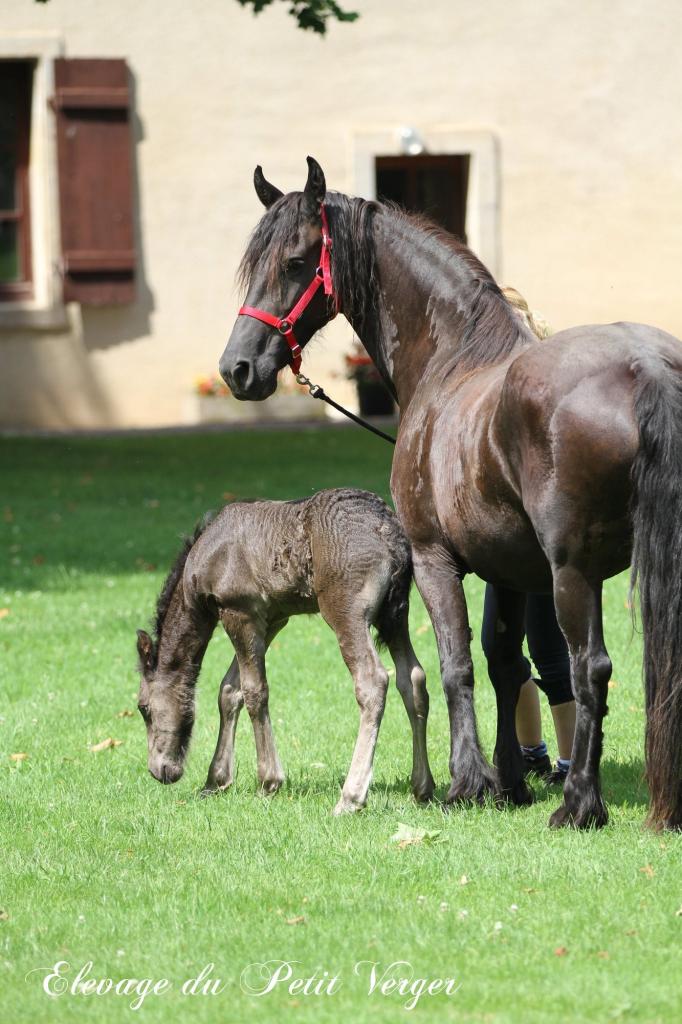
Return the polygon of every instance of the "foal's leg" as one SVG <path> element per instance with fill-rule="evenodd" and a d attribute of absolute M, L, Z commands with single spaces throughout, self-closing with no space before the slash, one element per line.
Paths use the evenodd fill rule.
<path fill-rule="evenodd" d="M 413 762 L 411 785 L 414 796 L 419 802 L 426 802 L 432 798 L 435 784 L 429 766 L 427 751 L 427 723 L 429 707 L 429 699 L 424 671 L 417 658 L 411 643 L 408 629 L 407 618 L 396 628 L 395 635 L 387 642 L 396 670 L 396 686 L 401 695 L 412 728 L 413 744 Z"/>
<path fill-rule="evenodd" d="M 220 717 L 220 729 L 216 749 L 210 765 L 207 778 L 202 795 L 206 795 L 229 787 L 233 781 L 234 741 L 238 719 L 244 700 L 241 688 L 237 658 L 235 656 L 220 686 L 218 702 Z"/>
<path fill-rule="evenodd" d="M 342 655 L 354 682 L 356 699 L 360 709 L 360 726 L 348 774 L 343 787 L 341 796 L 334 810 L 335 815 L 358 810 L 365 806 L 372 775 L 372 767 L 378 732 L 383 715 L 388 684 L 388 674 L 378 656 L 369 630 L 366 606 L 348 609 L 341 600 L 336 601 L 331 593 L 325 599 L 320 594 L 320 612 L 336 634 Z"/>
<path fill-rule="evenodd" d="M 448 551 L 437 545 L 423 546 L 413 544 L 413 559 L 415 580 L 433 624 L 439 653 L 442 683 L 448 707 L 451 737 L 450 754 L 450 768 L 452 782 L 445 801 L 450 803 L 482 800 L 485 793 L 497 791 L 497 781 L 495 771 L 487 762 L 481 750 L 477 734 L 473 698 L 474 675 L 470 652 L 471 636 L 462 580 Z"/>
<path fill-rule="evenodd" d="M 234 647 L 239 667 L 239 673 L 244 702 L 253 726 L 257 758 L 257 771 L 262 790 L 269 795 L 276 792 L 284 782 L 284 774 L 277 753 L 269 713 L 268 702 L 269 696 L 265 668 L 265 652 L 270 638 L 270 627 L 263 628 L 245 614 L 230 613 L 222 616 L 224 623 Z M 284 623 L 280 622 L 279 629 Z"/>
<path fill-rule="evenodd" d="M 554 596 L 558 620 L 569 646 L 572 683 L 575 694 L 577 715 L 571 765 L 564 787 L 563 804 L 550 817 L 550 826 L 572 825 L 576 827 L 603 826 L 609 818 L 600 790 L 599 769 L 603 743 L 602 723 L 607 711 L 607 695 L 612 666 L 604 644 L 601 605 L 602 583 L 591 583 L 575 567 L 567 566 L 554 571 Z"/>
<path fill-rule="evenodd" d="M 515 715 L 520 689 L 527 677 L 526 664 L 520 664 L 525 626 L 525 595 L 499 587 L 494 587 L 497 609 L 494 632 L 487 650 L 488 671 L 495 690 L 497 705 L 497 737 L 494 760 L 498 770 L 501 797 L 518 805 L 533 803 L 533 795 L 524 778 L 524 763 L 516 732 Z"/>
<path fill-rule="evenodd" d="M 233 783 L 234 741 L 239 715 L 244 703 L 240 680 L 238 662 L 235 656 L 221 684 L 218 701 L 220 716 L 220 729 L 216 749 L 208 773 L 207 780 L 201 795 L 208 795 L 213 792 L 228 788 Z M 276 635 L 285 626 L 287 619 L 272 625 L 266 636 L 265 645 L 266 650 Z"/>

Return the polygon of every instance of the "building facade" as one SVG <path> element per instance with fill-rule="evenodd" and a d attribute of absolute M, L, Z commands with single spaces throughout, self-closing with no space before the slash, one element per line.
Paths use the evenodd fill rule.
<path fill-rule="evenodd" d="M 682 337 L 682 305 L 678 299 L 682 249 L 682 70 L 678 55 L 682 10 L 677 2 L 486 0 L 474 6 L 453 0 L 347 0 L 362 16 L 353 24 L 332 24 L 325 39 L 299 31 L 280 3 L 257 18 L 232 0 L 206 0 L 199 6 L 168 0 L 163 5 L 137 0 L 52 0 L 45 4 L 0 0 L 0 427 L 96 428 L 179 424 L 197 377 L 214 373 L 240 302 L 233 278 L 246 241 L 262 210 L 250 183 L 255 164 L 283 191 L 303 187 L 308 152 L 321 161 L 329 187 L 370 198 L 379 194 L 427 210 L 461 233 L 502 283 L 516 286 L 556 329 L 578 323 L 630 319 L 651 322 Z M 343 371 L 353 332 L 341 318 L 310 344 L 303 370 L 342 400 L 354 397 Z"/>

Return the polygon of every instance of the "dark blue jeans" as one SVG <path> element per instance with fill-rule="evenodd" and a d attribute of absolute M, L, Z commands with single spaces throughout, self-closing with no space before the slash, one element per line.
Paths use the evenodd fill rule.
<path fill-rule="evenodd" d="M 568 649 L 564 636 L 557 622 L 553 599 L 551 595 L 528 594 L 526 600 L 526 634 L 530 656 L 538 674 L 537 681 L 540 688 L 546 695 L 551 706 L 574 700 L 570 678 L 570 665 Z M 498 616 L 495 589 L 486 584 L 481 640 L 484 653 L 488 659 L 494 638 Z M 532 667 L 519 646 L 512 671 L 517 682 L 520 686 L 531 677 Z"/>

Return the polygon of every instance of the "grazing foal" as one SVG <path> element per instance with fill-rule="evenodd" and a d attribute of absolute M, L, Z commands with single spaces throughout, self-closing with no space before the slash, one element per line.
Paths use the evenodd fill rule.
<path fill-rule="evenodd" d="M 225 789 L 233 782 L 234 738 L 239 712 L 245 703 L 254 729 L 259 781 L 264 792 L 274 794 L 284 780 L 269 719 L 265 656 L 269 644 L 292 615 L 320 612 L 337 636 L 342 655 L 353 678 L 360 714 L 360 728 L 351 764 L 335 813 L 358 810 L 366 803 L 377 736 L 384 709 L 388 677 L 373 644 L 369 627 L 376 627 L 379 640 L 387 645 L 396 667 L 396 682 L 406 708 L 413 734 L 412 789 L 417 800 L 430 800 L 434 785 L 427 758 L 426 735 L 428 704 L 425 676 L 412 647 L 408 631 L 408 601 L 412 575 L 410 547 L 394 514 L 377 495 L 357 490 L 335 488 L 302 500 L 238 502 L 226 507 L 187 542 L 166 581 L 157 606 L 156 639 L 138 630 L 141 681 L 138 705 L 147 727 L 149 772 L 162 783 L 176 782 L 181 776 L 194 720 L 194 687 L 208 642 L 219 618 L 234 645 L 235 657 L 220 686 L 220 734 L 203 793 Z"/>

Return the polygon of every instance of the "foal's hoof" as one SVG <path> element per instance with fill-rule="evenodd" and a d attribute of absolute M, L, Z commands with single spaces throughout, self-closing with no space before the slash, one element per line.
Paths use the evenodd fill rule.
<path fill-rule="evenodd" d="M 200 790 L 198 794 L 200 798 L 204 798 L 218 794 L 228 789 L 232 784 L 233 779 L 227 779 L 213 778 L 207 780 L 202 790 Z"/>
<path fill-rule="evenodd" d="M 574 811 L 565 804 L 559 807 L 551 816 L 549 820 L 549 826 L 554 829 L 565 827 L 571 827 L 583 830 L 593 828 L 602 828 L 608 822 L 608 813 L 602 800 L 580 804 Z"/>
<path fill-rule="evenodd" d="M 262 795 L 269 796 L 275 795 L 284 783 L 284 777 L 275 776 L 275 777 L 264 779 L 260 781 L 260 788 Z"/>
<path fill-rule="evenodd" d="M 231 783 L 227 783 L 223 785 L 215 784 L 207 784 L 199 791 L 198 796 L 203 799 L 220 794 L 221 793 L 228 789 Z"/>
<path fill-rule="evenodd" d="M 364 807 L 366 805 L 357 801 L 342 795 L 334 808 L 333 813 L 334 816 L 340 816 L 346 814 L 350 814 L 360 812 Z"/>

